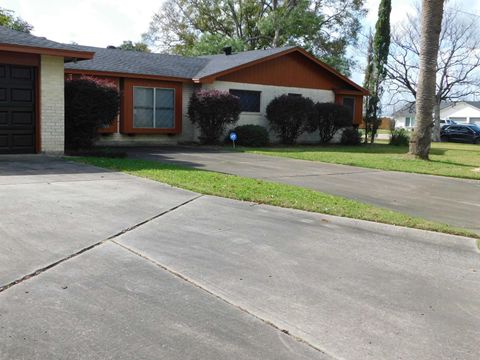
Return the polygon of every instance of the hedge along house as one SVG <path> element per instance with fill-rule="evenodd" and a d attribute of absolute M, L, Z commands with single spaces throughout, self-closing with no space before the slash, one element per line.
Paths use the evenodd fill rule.
<path fill-rule="evenodd" d="M 11 153 L 64 153 L 64 63 L 93 58 L 94 53 L 74 46 L 62 44 L 28 34 L 11 30 L 0 26 L 0 154 Z"/>
<path fill-rule="evenodd" d="M 170 143 L 194 142 L 198 139 L 198 132 L 188 119 L 187 110 L 190 97 L 196 89 L 215 89 L 228 91 L 240 98 L 242 112 L 237 125 L 252 124 L 262 125 L 268 128 L 268 123 L 265 117 L 266 107 L 274 97 L 284 94 L 302 95 L 321 102 L 335 102 L 349 107 L 352 111 L 352 125 L 361 124 L 363 98 L 367 91 L 299 47 L 291 47 L 233 53 L 228 51 L 224 54 L 211 56 L 189 57 L 128 51 L 106 48 L 83 47 L 84 51 L 96 53 L 92 60 L 65 64 L 65 77 L 70 78 L 82 76 L 93 76 L 108 79 L 117 85 L 121 94 L 121 107 L 119 116 L 109 128 L 99 130 L 103 135 L 98 143 L 105 145 L 152 145 Z M 318 141 L 318 134 L 312 136 L 304 135 L 299 141 Z"/>

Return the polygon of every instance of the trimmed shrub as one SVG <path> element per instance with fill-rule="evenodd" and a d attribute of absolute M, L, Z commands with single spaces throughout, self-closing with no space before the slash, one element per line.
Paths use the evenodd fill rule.
<path fill-rule="evenodd" d="M 65 146 L 67 151 L 73 151 L 81 149 L 91 149 L 98 136 L 98 128 L 107 127 L 111 125 L 118 114 L 120 101 L 118 89 L 114 84 L 108 81 L 91 77 L 82 77 L 65 81 Z"/>
<path fill-rule="evenodd" d="M 230 94 L 229 92 L 216 90 L 201 90 L 194 93 L 190 99 L 188 110 L 188 115 L 190 120 L 193 124 L 197 125 L 201 132 L 200 141 L 205 144 L 213 144 L 218 142 L 220 138 L 225 132 L 226 125 L 235 124 L 238 120 L 240 112 L 241 112 L 239 98 Z"/>
<path fill-rule="evenodd" d="M 266 116 L 273 131 L 278 134 L 282 143 L 285 144 L 294 144 L 299 136 L 304 132 L 305 126 L 309 121 L 313 114 L 314 110 L 314 103 L 310 98 L 306 98 L 302 96 L 282 95 L 281 96 L 274 98 L 267 107 L 266 112 Z"/>
<path fill-rule="evenodd" d="M 320 143 L 326 144 L 330 141 L 338 130 L 345 127 L 352 126 L 352 115 L 350 109 L 342 105 L 333 103 L 316 103 L 314 116 L 310 118 L 306 128 L 307 132 L 312 132 L 319 131 Z"/>
<path fill-rule="evenodd" d="M 342 133 L 341 140 L 342 141 L 340 141 L 342 145 L 360 145 L 361 141 L 361 134 L 358 130 L 357 128 L 345 128 Z"/>
<path fill-rule="evenodd" d="M 407 130 L 405 129 L 396 129 L 391 131 L 391 136 L 389 144 L 391 145 L 398 146 L 409 146 L 410 136 Z"/>
<path fill-rule="evenodd" d="M 236 132 L 238 136 L 236 143 L 241 146 L 252 147 L 261 147 L 265 146 L 269 144 L 269 136 L 268 132 L 266 128 L 262 126 L 249 124 L 235 127 L 232 131 Z M 227 135 L 226 142 L 232 142 Z"/>

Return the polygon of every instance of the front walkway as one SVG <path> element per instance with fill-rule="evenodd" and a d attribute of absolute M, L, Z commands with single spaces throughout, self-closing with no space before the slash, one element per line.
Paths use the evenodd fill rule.
<path fill-rule="evenodd" d="M 480 181 L 459 179 L 427 175 L 386 171 L 357 167 L 235 152 L 221 151 L 192 147 L 163 147 L 155 148 L 129 149 L 129 156 L 198 168 L 300 186 L 323 192 L 346 197 L 422 218 L 472 230 L 480 233 Z"/>

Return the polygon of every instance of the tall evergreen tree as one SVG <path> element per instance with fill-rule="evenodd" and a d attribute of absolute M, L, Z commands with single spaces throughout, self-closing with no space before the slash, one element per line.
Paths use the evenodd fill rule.
<path fill-rule="evenodd" d="M 380 123 L 379 114 L 380 106 L 380 102 L 383 92 L 383 83 L 386 77 L 387 71 L 386 65 L 388 60 L 390 41 L 390 24 L 391 0 L 381 0 L 379 7 L 374 38 L 373 39 L 373 61 L 372 72 L 370 75 L 370 83 L 367 87 L 370 92 L 366 112 L 365 121 L 370 130 L 371 143 L 373 143 Z"/>
<path fill-rule="evenodd" d="M 368 41 L 367 60 L 367 64 L 365 69 L 365 73 L 364 82 L 363 86 L 371 93 L 373 92 L 372 87 L 373 65 L 373 35 L 371 29 L 370 31 Z M 365 138 L 364 142 L 368 144 L 368 137 L 371 132 L 371 125 L 366 116 L 364 117 L 365 131 Z M 364 109 L 367 109 L 369 102 L 369 96 L 364 97 Z"/>

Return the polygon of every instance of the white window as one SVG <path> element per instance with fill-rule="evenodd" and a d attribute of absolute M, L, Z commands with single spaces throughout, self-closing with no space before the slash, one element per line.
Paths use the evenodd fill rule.
<path fill-rule="evenodd" d="M 175 115 L 174 111 L 175 99 L 175 89 L 139 87 L 133 87 L 133 127 L 151 129 L 174 128 L 174 123 Z"/>
<path fill-rule="evenodd" d="M 415 117 L 406 117 L 405 120 L 405 127 L 414 127 L 415 125 Z"/>

